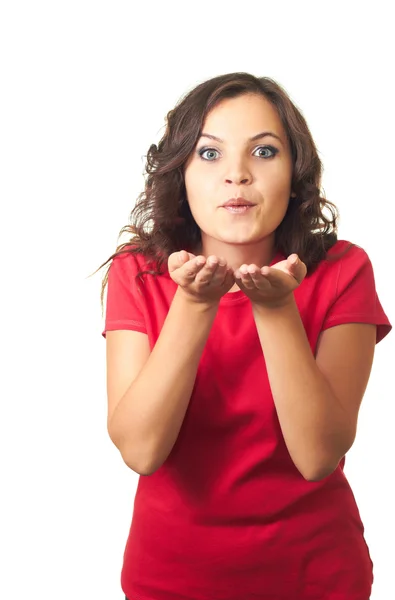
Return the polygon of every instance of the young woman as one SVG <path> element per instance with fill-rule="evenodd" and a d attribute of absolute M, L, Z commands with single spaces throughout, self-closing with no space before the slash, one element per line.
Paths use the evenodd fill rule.
<path fill-rule="evenodd" d="M 127 465 L 140 475 L 121 577 L 122 588 L 128 600 L 332 600 L 369 600 L 373 578 L 372 563 L 355 499 L 344 472 L 345 456 L 355 440 L 358 413 L 371 370 L 375 346 L 392 328 L 377 296 L 372 265 L 365 250 L 337 237 L 337 208 L 320 195 L 322 165 L 304 117 L 276 81 L 236 72 L 204 82 L 188 93 L 167 116 L 167 129 L 158 146 L 151 145 L 147 159 L 147 182 L 130 217 L 132 224 L 120 231 L 132 234 L 129 242 L 118 246 L 103 280 L 102 297 L 108 283 L 105 328 L 107 359 L 108 433 Z"/>

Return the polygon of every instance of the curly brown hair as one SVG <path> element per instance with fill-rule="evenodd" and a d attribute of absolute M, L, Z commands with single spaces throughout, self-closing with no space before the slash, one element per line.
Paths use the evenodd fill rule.
<path fill-rule="evenodd" d="M 203 124 L 207 115 L 221 100 L 247 94 L 261 94 L 276 107 L 289 140 L 293 167 L 291 184 L 296 196 L 289 204 L 286 214 L 275 232 L 275 249 L 286 256 L 296 252 L 307 267 L 307 275 L 311 274 L 323 259 L 334 260 L 345 254 L 327 256 L 327 252 L 337 241 L 338 208 L 321 194 L 322 163 L 305 119 L 284 89 L 272 79 L 267 77 L 256 77 L 246 72 L 236 72 L 215 77 L 201 83 L 182 97 L 174 108 L 167 113 L 166 130 L 158 145 L 152 144 L 147 152 L 145 170 L 147 176 L 144 191 L 139 195 L 129 217 L 129 225 L 124 226 L 119 233 L 118 239 L 125 232 L 132 236 L 130 240 L 117 246 L 116 251 L 97 269 L 95 273 L 118 255 L 126 253 L 142 253 L 153 270 L 139 272 L 139 278 L 145 273 L 160 275 L 170 254 L 183 249 L 192 252 L 200 242 L 201 234 L 189 208 L 184 180 L 184 167 L 201 136 Z M 103 301 L 110 263 L 102 280 L 101 305 L 103 315 Z M 326 207 L 331 214 L 326 217 L 323 211 Z M 354 244 L 349 244 L 346 251 Z"/>

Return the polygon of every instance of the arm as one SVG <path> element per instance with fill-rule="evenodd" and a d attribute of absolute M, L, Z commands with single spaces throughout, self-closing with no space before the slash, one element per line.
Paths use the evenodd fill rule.
<path fill-rule="evenodd" d="M 260 341 L 266 362 L 269 380 L 282 432 L 290 455 L 297 468 L 306 479 L 314 481 L 326 477 L 335 470 L 339 462 L 353 444 L 356 433 L 358 410 L 369 379 L 376 340 L 376 325 L 354 323 L 336 326 L 321 333 L 316 360 L 313 355 L 292 293 L 289 302 L 280 307 L 268 307 L 252 303 L 253 312 Z"/>
<path fill-rule="evenodd" d="M 188 406 L 193 388 L 200 358 L 218 309 L 218 303 L 199 303 L 188 300 L 178 287 L 157 342 L 136 376 L 112 412 L 109 416 L 108 429 L 111 439 L 120 450 L 126 464 L 136 472 L 147 475 L 152 473 L 161 466 L 169 454 L 176 440 Z M 114 349 L 112 357 L 119 357 L 119 348 Z M 114 373 L 114 382 L 120 378 Z M 108 332 L 109 339 L 112 332 Z"/>

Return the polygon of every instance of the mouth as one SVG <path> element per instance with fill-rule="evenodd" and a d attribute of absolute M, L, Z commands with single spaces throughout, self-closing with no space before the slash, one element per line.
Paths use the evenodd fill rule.
<path fill-rule="evenodd" d="M 247 212 L 256 205 L 252 202 L 242 197 L 236 197 L 230 199 L 221 206 L 229 212 L 237 214 L 242 214 Z"/>
<path fill-rule="evenodd" d="M 250 206 L 255 204 L 253 202 L 242 197 L 234 197 L 232 198 L 231 198 L 222 205 L 223 206 L 230 206 L 228 205 L 235 206 Z"/>
<path fill-rule="evenodd" d="M 235 214 L 244 214 L 248 212 L 256 206 L 253 202 L 241 197 L 236 198 L 232 198 L 227 201 L 222 207 L 229 212 Z"/>
<path fill-rule="evenodd" d="M 243 214 L 248 212 L 252 210 L 256 205 L 251 204 L 245 205 L 235 205 L 229 204 L 231 205 L 224 205 L 222 208 L 231 213 L 238 214 Z"/>

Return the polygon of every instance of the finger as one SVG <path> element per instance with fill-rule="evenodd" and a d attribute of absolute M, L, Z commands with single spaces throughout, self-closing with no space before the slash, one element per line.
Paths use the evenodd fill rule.
<path fill-rule="evenodd" d="M 268 266 L 264 266 L 259 270 L 260 274 L 264 280 L 268 281 L 271 285 L 274 285 L 283 284 L 283 281 L 281 277 L 281 272 L 276 269 L 271 268 Z"/>
<path fill-rule="evenodd" d="M 232 287 L 235 282 L 235 279 L 233 271 L 231 267 L 227 267 L 226 270 L 226 272 L 224 280 L 221 285 L 223 285 L 225 287 Z"/>
<path fill-rule="evenodd" d="M 261 269 L 260 269 L 254 265 L 252 266 L 255 268 L 251 269 L 249 268 L 251 279 L 254 283 L 256 288 L 261 289 L 267 289 L 271 287 L 271 285 L 267 278 L 262 274 Z"/>
<path fill-rule="evenodd" d="M 236 270 L 235 275 L 236 278 L 241 281 L 242 285 L 247 289 L 254 289 L 255 285 L 254 281 L 252 280 L 251 275 L 249 272 L 248 265 L 243 264 L 243 265 Z"/>
<path fill-rule="evenodd" d="M 307 270 L 306 266 L 300 259 L 297 254 L 291 254 L 287 259 L 289 267 L 290 274 L 300 283 L 302 282 L 306 274 Z"/>
<path fill-rule="evenodd" d="M 210 286 L 211 285 L 218 285 L 222 286 L 225 282 L 228 272 L 232 270 L 228 266 L 226 260 L 222 257 L 221 256 L 218 260 L 218 265 L 216 270 L 212 278 Z"/>
<path fill-rule="evenodd" d="M 253 264 L 247 266 L 247 271 L 250 276 L 251 281 L 256 289 L 267 289 L 271 287 L 270 282 L 262 275 L 261 270 L 257 265 Z"/>
<path fill-rule="evenodd" d="M 187 262 L 189 259 L 188 253 L 183 250 L 179 252 L 175 252 L 170 255 L 168 261 L 168 268 L 170 272 L 172 272 Z"/>
<path fill-rule="evenodd" d="M 296 281 L 293 273 L 289 272 L 287 273 L 277 269 L 266 266 L 259 269 L 262 276 L 268 283 L 268 284 L 274 288 L 280 289 L 284 289 L 284 285 L 287 287 L 291 286 L 293 289 L 296 285 L 292 283 L 292 280 Z"/>
<path fill-rule="evenodd" d="M 202 285 L 208 285 L 212 280 L 213 276 L 217 270 L 219 262 L 217 256 L 209 256 L 204 266 L 199 273 L 195 280 L 197 284 Z"/>
<path fill-rule="evenodd" d="M 201 271 L 204 266 L 206 261 L 203 256 L 199 256 L 194 259 L 189 261 L 183 265 L 182 269 L 180 269 L 180 273 L 181 277 L 185 279 L 188 282 L 193 281 L 196 277 L 197 274 Z"/>
<path fill-rule="evenodd" d="M 297 268 L 299 265 L 299 259 L 297 254 L 291 254 L 287 259 L 287 266 L 290 272 L 293 273 L 297 270 Z"/>
<path fill-rule="evenodd" d="M 183 264 L 189 260 L 189 256 L 187 252 L 185 250 L 181 250 L 178 254 L 178 260 L 179 264 Z"/>
<path fill-rule="evenodd" d="M 259 267 L 258 267 L 254 264 L 248 265 L 244 264 L 239 267 L 239 268 L 235 270 L 235 276 L 237 275 L 238 278 L 241 278 L 243 274 L 244 275 L 248 275 L 248 274 L 252 275 L 260 271 Z"/>

